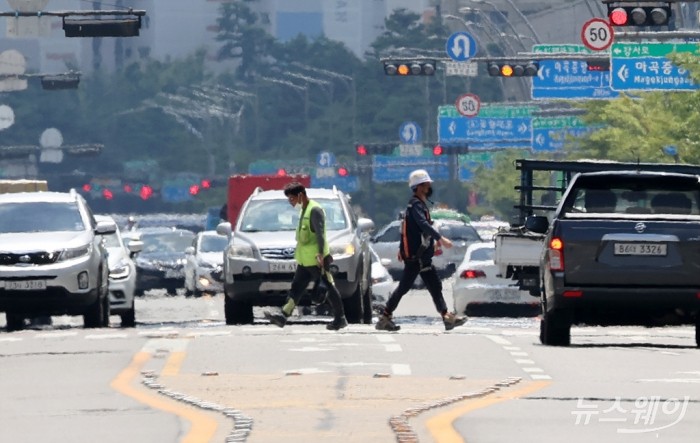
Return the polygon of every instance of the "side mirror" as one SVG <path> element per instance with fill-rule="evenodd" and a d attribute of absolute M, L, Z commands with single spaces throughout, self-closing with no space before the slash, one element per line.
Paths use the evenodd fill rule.
<path fill-rule="evenodd" d="M 363 232 L 369 232 L 375 228 L 374 222 L 371 219 L 367 218 L 359 218 L 358 221 L 358 225 L 359 229 Z"/>
<path fill-rule="evenodd" d="M 525 223 L 525 229 L 529 231 L 542 234 L 546 233 L 549 227 L 549 219 L 545 216 L 527 216 Z"/>
<path fill-rule="evenodd" d="M 192 246 L 188 246 L 184 251 L 186 255 L 194 255 L 195 251 L 194 247 Z"/>
<path fill-rule="evenodd" d="M 136 239 L 129 241 L 127 244 L 127 248 L 132 254 L 132 255 L 142 251 L 143 249 L 144 244 L 141 240 L 137 240 Z"/>
<path fill-rule="evenodd" d="M 217 234 L 223 236 L 227 236 L 227 237 L 231 235 L 232 231 L 231 223 L 227 222 L 224 222 L 217 225 L 216 230 Z"/>
<path fill-rule="evenodd" d="M 391 264 L 391 260 L 387 258 L 381 258 L 380 261 L 381 264 L 386 267 L 390 265 Z"/>
<path fill-rule="evenodd" d="M 111 221 L 98 221 L 95 228 L 95 233 L 99 235 L 106 235 L 115 233 L 117 231 L 117 227 L 115 223 Z"/>

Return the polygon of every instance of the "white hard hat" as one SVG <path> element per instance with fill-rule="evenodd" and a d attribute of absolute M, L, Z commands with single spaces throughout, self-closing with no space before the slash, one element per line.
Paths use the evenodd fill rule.
<path fill-rule="evenodd" d="M 430 183 L 433 181 L 426 170 L 419 169 L 412 172 L 409 177 L 409 187 L 413 188 L 414 187 L 419 185 L 423 183 Z"/>

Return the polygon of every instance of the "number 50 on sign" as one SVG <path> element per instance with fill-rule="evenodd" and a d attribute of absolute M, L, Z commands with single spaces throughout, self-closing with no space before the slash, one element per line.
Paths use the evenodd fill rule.
<path fill-rule="evenodd" d="M 455 106 L 458 112 L 462 115 L 468 117 L 475 117 L 479 113 L 480 107 L 480 100 L 478 96 L 474 94 L 468 93 L 469 94 L 464 94 L 458 97 L 456 101 Z"/>
<path fill-rule="evenodd" d="M 581 38 L 585 46 L 589 49 L 595 51 L 602 51 L 607 49 L 612 45 L 614 37 L 614 32 L 612 26 L 605 20 L 598 18 L 593 18 L 584 24 L 581 31 Z"/>

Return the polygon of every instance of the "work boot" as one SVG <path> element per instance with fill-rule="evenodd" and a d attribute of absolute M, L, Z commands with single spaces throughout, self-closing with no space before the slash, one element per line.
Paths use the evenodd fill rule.
<path fill-rule="evenodd" d="M 330 323 L 326 325 L 326 329 L 329 330 L 339 330 L 348 326 L 348 324 L 346 319 L 343 315 L 343 317 L 336 318 Z"/>
<path fill-rule="evenodd" d="M 380 330 L 393 331 L 391 332 L 400 330 L 400 326 L 396 325 L 392 320 L 390 316 L 382 315 L 379 316 L 377 324 L 375 325 L 375 329 Z"/>
<path fill-rule="evenodd" d="M 466 317 L 457 316 L 457 315 L 453 313 L 448 312 L 443 315 L 443 321 L 446 331 L 449 331 L 455 328 L 455 327 L 464 325 L 467 321 Z"/>
<path fill-rule="evenodd" d="M 273 324 L 281 328 L 285 326 L 287 320 L 287 316 L 285 316 L 283 312 L 277 312 L 273 313 L 266 311 L 264 313 L 265 318 L 269 320 Z"/>

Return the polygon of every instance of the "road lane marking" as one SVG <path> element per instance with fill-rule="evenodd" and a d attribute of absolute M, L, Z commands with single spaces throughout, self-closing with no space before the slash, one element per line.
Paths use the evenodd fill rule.
<path fill-rule="evenodd" d="M 397 344 L 387 344 L 389 345 L 385 345 L 385 351 L 388 352 L 402 352 L 402 348 L 401 345 Z"/>
<path fill-rule="evenodd" d="M 411 370 L 410 365 L 406 364 L 392 364 L 391 366 L 391 370 L 394 375 L 411 375 Z"/>
<path fill-rule="evenodd" d="M 57 331 L 53 332 L 41 332 L 36 334 L 34 338 L 45 339 L 49 339 L 69 337 L 77 336 L 79 334 L 74 331 Z"/>
<path fill-rule="evenodd" d="M 89 334 L 85 336 L 85 339 L 99 340 L 102 339 L 128 338 L 128 334 L 124 333 L 112 333 L 110 334 Z"/>
<path fill-rule="evenodd" d="M 467 401 L 466 404 L 437 415 L 426 422 L 426 426 L 436 443 L 465 443 L 464 438 L 453 428 L 453 422 L 458 418 L 466 414 L 475 410 L 484 408 L 504 401 L 517 399 L 521 397 L 549 386 L 552 382 L 544 381 L 533 381 L 519 389 L 512 391 L 497 391 L 493 394 L 488 396 Z"/>
<path fill-rule="evenodd" d="M 189 432 L 182 437 L 179 443 L 203 443 L 210 442 L 217 430 L 217 421 L 192 408 L 169 399 L 165 399 L 158 395 L 134 387 L 133 382 L 145 364 L 151 357 L 151 353 L 140 351 L 134 355 L 130 364 L 115 377 L 110 386 L 115 390 L 148 406 L 177 416 L 190 422 Z"/>

